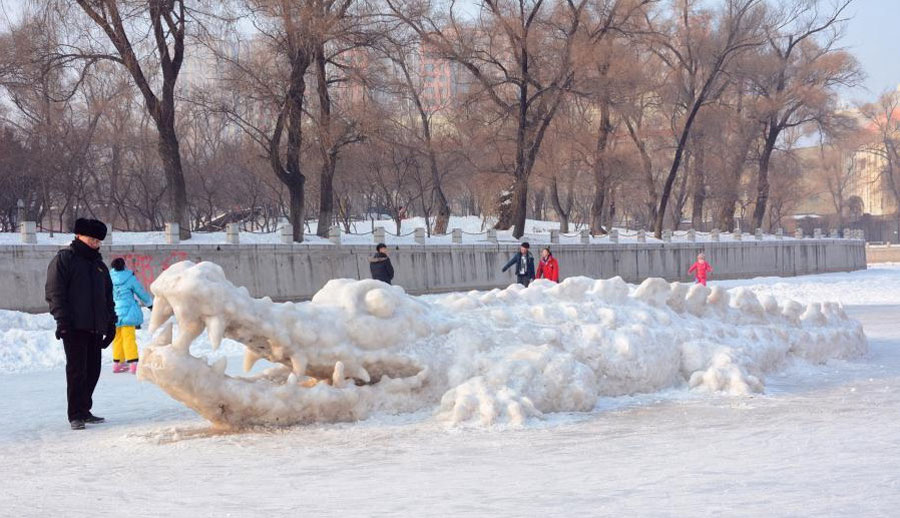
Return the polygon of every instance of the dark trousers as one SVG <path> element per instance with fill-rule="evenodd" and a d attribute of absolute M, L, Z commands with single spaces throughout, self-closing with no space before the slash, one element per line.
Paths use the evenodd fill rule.
<path fill-rule="evenodd" d="M 518 283 L 526 287 L 528 287 L 532 279 L 529 277 L 525 275 L 517 275 L 517 279 Z"/>
<path fill-rule="evenodd" d="M 90 413 L 92 406 L 92 395 L 98 381 L 101 369 L 101 347 L 102 337 L 96 334 L 74 330 L 62 339 L 66 355 L 67 399 L 68 405 L 68 417 L 70 421 L 77 419 L 85 419 Z"/>

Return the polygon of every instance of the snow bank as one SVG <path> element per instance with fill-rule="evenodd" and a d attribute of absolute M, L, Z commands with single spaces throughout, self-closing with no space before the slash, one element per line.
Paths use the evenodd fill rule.
<path fill-rule="evenodd" d="M 61 342 L 55 338 L 55 321 L 49 313 L 35 314 L 14 311 L 0 310 L 0 374 L 35 372 L 62 369 L 65 365 L 65 353 Z M 214 352 L 205 332 L 191 347 L 192 353 L 206 356 L 216 359 L 221 356 L 243 354 L 243 346 L 231 340 L 226 340 L 221 348 Z M 138 330 L 136 335 L 139 346 L 148 343 L 151 338 L 145 326 L 143 330 Z M 111 347 L 104 350 L 102 358 L 104 365 L 112 363 Z M 149 316 L 149 311 L 145 310 L 145 322 Z"/>
<path fill-rule="evenodd" d="M 848 317 L 837 303 L 801 304 L 768 296 L 761 299 L 748 289 L 707 288 L 651 279 L 633 288 L 619 278 L 600 281 L 577 276 L 558 284 L 538 280 L 527 289 L 515 284 L 506 289 L 415 298 L 399 288 L 371 280 L 331 280 L 310 302 L 275 304 L 266 299 L 252 299 L 245 288 L 234 287 L 217 264 L 183 262 L 168 268 L 150 287 L 156 297 L 150 327 L 157 332 L 152 346 L 145 349 L 138 373 L 218 426 L 233 427 L 355 420 L 377 412 L 398 413 L 434 408 L 437 418 L 452 423 L 517 423 L 549 412 L 590 411 L 599 397 L 651 392 L 675 386 L 740 395 L 764 390 L 764 375 L 796 357 L 815 363 L 862 354 L 868 346 L 861 325 Z M 226 337 L 245 345 L 244 368 L 248 371 L 260 357 L 277 365 L 245 379 L 227 375 L 224 357 L 209 362 L 190 354 L 190 345 L 206 331 L 213 349 Z"/>

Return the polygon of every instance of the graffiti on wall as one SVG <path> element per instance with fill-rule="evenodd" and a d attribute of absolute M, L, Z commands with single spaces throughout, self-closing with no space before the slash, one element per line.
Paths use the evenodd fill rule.
<path fill-rule="evenodd" d="M 188 253 L 181 251 L 172 251 L 165 255 L 158 256 L 138 253 L 119 255 L 126 261 L 126 267 L 132 270 L 137 278 L 143 285 L 148 287 L 156 278 L 159 274 L 170 266 L 174 264 L 188 259 Z"/>

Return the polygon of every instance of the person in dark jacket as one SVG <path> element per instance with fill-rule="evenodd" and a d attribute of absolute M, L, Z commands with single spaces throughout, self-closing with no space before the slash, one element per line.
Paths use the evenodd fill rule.
<path fill-rule="evenodd" d="M 387 246 L 383 243 L 379 243 L 376 247 L 376 252 L 370 260 L 370 270 L 372 278 L 390 284 L 394 276 L 394 271 L 390 259 L 387 254 Z"/>
<path fill-rule="evenodd" d="M 56 321 L 56 338 L 62 340 L 66 356 L 68 417 L 72 430 L 84 429 L 86 423 L 102 423 L 104 419 L 91 414 L 93 392 L 100 374 L 101 349 L 108 347 L 115 337 L 117 317 L 114 309 L 113 288 L 108 270 L 102 259 L 99 248 L 107 233 L 107 226 L 98 220 L 78 219 L 74 226 L 75 239 L 67 248 L 60 250 L 49 264 L 45 292 L 50 311 Z"/>
<path fill-rule="evenodd" d="M 530 246 L 529 242 L 524 242 L 520 245 L 520 249 L 501 270 L 504 272 L 514 265 L 517 278 L 517 282 L 526 288 L 535 277 L 534 256 L 529 252 Z"/>

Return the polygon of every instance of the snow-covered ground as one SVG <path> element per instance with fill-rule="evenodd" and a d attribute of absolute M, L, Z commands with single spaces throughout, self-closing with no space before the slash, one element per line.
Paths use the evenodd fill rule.
<path fill-rule="evenodd" d="M 865 357 L 814 365 L 798 360 L 766 377 L 765 394 L 735 397 L 677 388 L 642 395 L 601 398 L 590 413 L 553 413 L 519 427 L 455 428 L 433 419 L 430 411 L 394 416 L 377 415 L 360 423 L 318 425 L 233 434 L 213 432 L 206 422 L 150 384 L 124 374 L 112 375 L 106 364 L 95 398 L 95 410 L 110 422 L 73 433 L 66 424 L 61 348 L 52 340 L 52 323 L 47 316 L 0 312 L 0 450 L 7 472 L 0 483 L 0 514 L 15 516 L 79 515 L 184 516 L 245 516 L 305 514 L 476 516 L 893 516 L 900 501 L 900 330 L 900 265 L 879 265 L 867 271 L 796 278 L 721 282 L 807 302 L 833 300 L 846 304 L 849 315 L 863 322 L 870 348 Z M 216 354 L 239 354 L 242 347 L 226 343 Z M 203 339 L 193 347 L 201 354 L 210 346 Z M 24 342 L 29 355 L 16 353 Z"/>
<path fill-rule="evenodd" d="M 386 229 L 385 242 L 390 245 L 409 244 L 415 243 L 414 231 L 426 227 L 423 216 L 403 219 L 399 235 L 393 220 L 369 220 L 352 222 L 350 234 L 342 231 L 342 244 L 374 244 L 373 229 L 379 227 Z M 487 241 L 486 231 L 495 224 L 492 219 L 484 220 L 477 216 L 451 216 L 447 231 L 457 228 L 463 231 L 462 243 L 478 243 Z M 108 242 L 123 245 L 152 244 L 166 244 L 166 237 L 163 232 L 114 232 Z M 524 239 L 541 244 L 550 243 L 550 230 L 559 230 L 559 222 L 528 219 L 526 223 Z M 276 244 L 282 242 L 280 233 L 241 232 L 239 241 L 243 244 Z M 193 232 L 191 239 L 182 242 L 195 245 L 210 244 L 222 244 L 226 242 L 226 232 Z M 38 245 L 65 245 L 71 241 L 72 235 L 68 233 L 49 233 L 39 232 L 36 236 Z M 316 223 L 312 222 L 305 234 L 304 242 L 310 244 L 331 244 L 329 240 L 315 235 Z M 571 224 L 569 233 L 560 235 L 560 243 L 580 243 L 579 228 Z M 21 236 L 17 233 L 0 233 L 0 245 L 22 245 Z M 451 244 L 452 238 L 447 234 L 426 237 L 426 244 L 441 245 Z M 619 228 L 619 242 L 637 242 L 637 231 Z M 497 232 L 498 242 L 519 242 L 512 235 L 512 230 Z M 687 231 L 678 231 L 673 234 L 673 241 L 688 241 Z M 698 232 L 695 239 L 699 242 L 712 241 L 710 233 Z M 609 236 L 591 236 L 590 243 L 609 243 Z M 719 241 L 734 241 L 734 235 L 722 232 Z M 649 231 L 645 234 L 647 242 L 659 242 Z M 766 234 L 764 240 L 776 240 L 776 236 Z M 742 239 L 755 239 L 752 235 L 745 232 Z M 783 239 L 792 239 L 791 235 L 785 235 Z"/>

